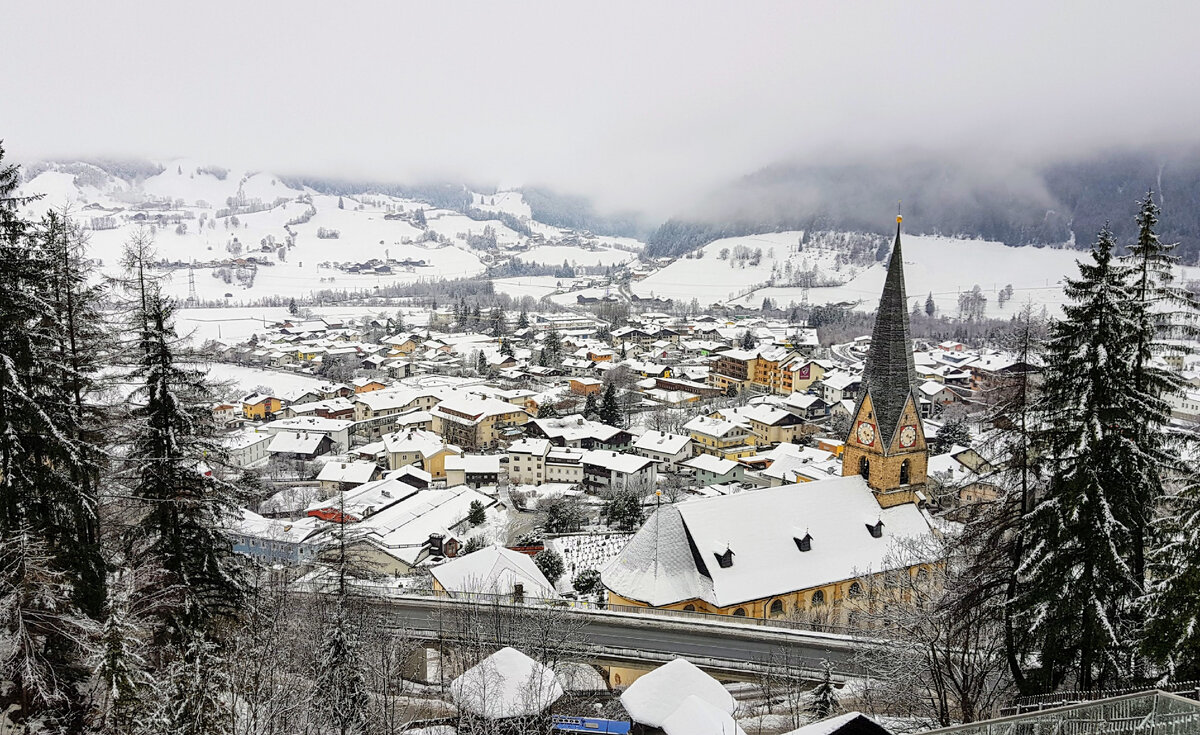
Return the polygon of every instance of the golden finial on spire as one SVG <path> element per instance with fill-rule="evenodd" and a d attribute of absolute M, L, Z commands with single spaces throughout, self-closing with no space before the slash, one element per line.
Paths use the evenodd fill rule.
<path fill-rule="evenodd" d="M 898 224 L 902 222 L 902 217 L 900 207 L 901 202 L 898 200 L 897 212 L 896 221 Z"/>

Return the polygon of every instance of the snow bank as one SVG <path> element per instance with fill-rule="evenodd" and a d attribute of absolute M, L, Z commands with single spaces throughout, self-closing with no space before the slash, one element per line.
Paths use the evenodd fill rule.
<path fill-rule="evenodd" d="M 690 695 L 680 705 L 663 723 L 662 728 L 667 735 L 745 735 L 744 731 L 733 719 L 731 715 L 694 695 Z"/>

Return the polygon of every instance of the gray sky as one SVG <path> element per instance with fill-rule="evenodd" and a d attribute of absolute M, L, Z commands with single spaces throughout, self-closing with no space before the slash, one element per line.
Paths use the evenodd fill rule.
<path fill-rule="evenodd" d="M 404 180 L 447 177 L 505 184 L 540 183 L 591 196 L 603 207 L 637 207 L 663 215 L 728 180 L 788 156 L 883 155 L 898 145 L 983 150 L 1021 157 L 1065 153 L 1148 140 L 1190 140 L 1200 131 L 1200 3 L 1192 2 L 755 2 L 337 2 L 4 2 L 0 65 L 0 134 L 13 157 L 116 155 L 159 158 L 185 156 L 219 164 L 292 172 Z"/>

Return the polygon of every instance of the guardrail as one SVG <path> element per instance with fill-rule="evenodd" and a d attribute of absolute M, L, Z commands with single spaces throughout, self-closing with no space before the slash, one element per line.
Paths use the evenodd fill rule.
<path fill-rule="evenodd" d="M 1164 684 L 1149 684 L 1145 686 L 1088 690 L 1076 690 L 1056 692 L 1038 695 L 1029 695 L 1016 698 L 1008 706 L 1001 709 L 1001 716 L 1033 712 L 1048 708 L 1054 708 L 1130 695 L 1157 691 L 1171 693 L 1186 698 L 1200 701 L 1200 680 L 1189 680 Z"/>
<path fill-rule="evenodd" d="M 453 596 L 428 588 L 404 588 L 356 583 L 354 588 L 372 590 L 379 597 L 426 599 L 450 602 L 469 602 L 516 607 L 533 606 L 564 608 L 587 612 L 613 612 L 673 619 L 683 622 L 720 624 L 828 634 L 852 637 L 872 637 L 872 631 L 864 628 L 834 625 L 796 619 L 745 617 L 695 611 L 676 610 L 563 598 L 525 597 L 518 599 L 513 595 L 502 595 L 491 593 L 457 593 Z"/>

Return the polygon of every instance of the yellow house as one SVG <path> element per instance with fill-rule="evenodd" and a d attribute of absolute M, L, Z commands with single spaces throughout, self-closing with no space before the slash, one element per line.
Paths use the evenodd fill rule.
<path fill-rule="evenodd" d="M 708 454 L 725 459 L 737 459 L 755 454 L 757 450 L 753 437 L 746 429 L 736 423 L 713 417 L 696 417 L 683 426 L 693 441 L 693 455 Z"/>
<path fill-rule="evenodd" d="M 459 447 L 447 444 L 439 434 L 419 429 L 411 428 L 403 431 L 385 435 L 382 438 L 388 458 L 389 469 L 398 469 L 404 466 L 418 464 L 435 479 L 446 478 L 445 457 L 461 455 L 462 451 Z"/>
<path fill-rule="evenodd" d="M 260 394 L 253 394 L 242 399 L 242 414 L 249 419 L 261 420 L 268 418 L 279 412 L 282 408 L 282 401 L 276 397 Z"/>

